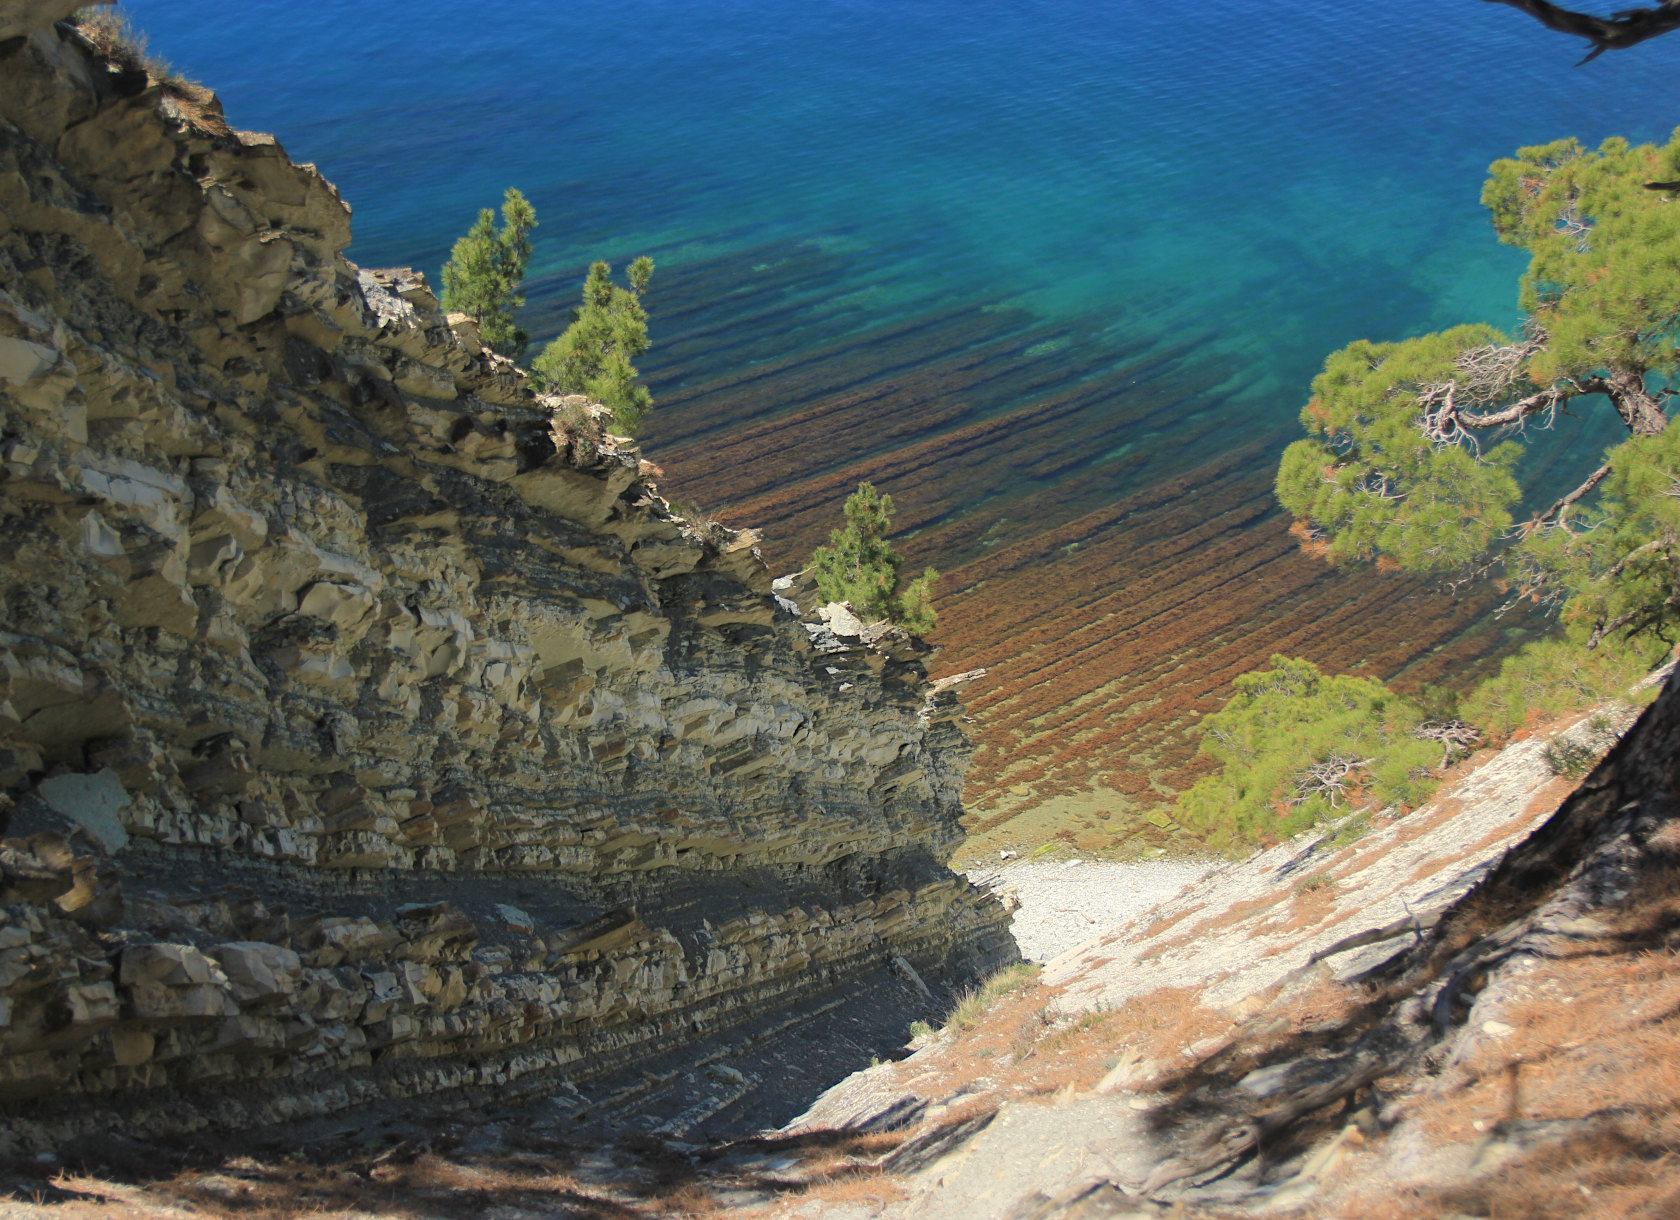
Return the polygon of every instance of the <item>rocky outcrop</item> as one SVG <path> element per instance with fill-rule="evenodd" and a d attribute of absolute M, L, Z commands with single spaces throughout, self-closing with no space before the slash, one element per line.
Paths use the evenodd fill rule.
<path fill-rule="evenodd" d="M 896 959 L 949 984 L 1014 955 L 1001 907 L 948 871 L 967 756 L 953 690 L 927 684 L 918 642 L 773 587 L 752 535 L 682 518 L 658 495 L 651 467 L 581 399 L 540 397 L 411 271 L 366 271 L 345 260 L 351 211 L 312 166 L 293 164 L 272 138 L 230 129 L 211 95 L 105 60 L 59 18 L 68 5 L 8 5 L 0 58 L 0 651 L 0 937 L 0 1148 L 32 1149 L 103 1127 L 159 1132 L 304 1118 L 382 1099 L 515 1094 L 614 1072 L 749 1017 L 795 1010 Z"/>

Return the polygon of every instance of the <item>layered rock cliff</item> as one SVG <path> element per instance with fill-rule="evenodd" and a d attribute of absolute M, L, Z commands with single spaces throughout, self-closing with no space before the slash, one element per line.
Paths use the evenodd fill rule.
<path fill-rule="evenodd" d="M 581 400 L 539 397 L 410 271 L 362 271 L 345 259 L 351 211 L 311 165 L 294 165 L 272 138 L 230 129 L 211 95 L 102 56 L 60 19 L 70 5 L 33 3 L 0 12 L 0 790 L 0 1149 L 39 1149 L 86 1130 L 166 1131 L 295 1120 L 378 1100 L 521 1094 L 611 1073 L 751 1017 L 795 1011 L 894 961 L 952 984 L 1015 955 L 1000 908 L 948 870 L 967 755 L 953 691 L 927 684 L 918 644 L 774 591 L 754 537 L 675 515 L 632 446 L 603 433 L 599 410 Z"/>

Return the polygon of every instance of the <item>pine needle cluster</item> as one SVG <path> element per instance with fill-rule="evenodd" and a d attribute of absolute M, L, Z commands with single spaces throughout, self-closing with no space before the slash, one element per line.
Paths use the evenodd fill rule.
<path fill-rule="evenodd" d="M 501 206 L 502 225 L 498 226 L 492 209 L 482 209 L 469 232 L 455 243 L 449 261 L 443 266 L 441 304 L 446 311 L 464 312 L 477 320 L 481 341 L 496 352 L 517 360 L 529 345 L 529 335 L 517 325 L 516 314 L 526 301 L 519 291 L 532 251 L 529 233 L 537 225 L 535 209 L 516 188 L 508 188 Z"/>

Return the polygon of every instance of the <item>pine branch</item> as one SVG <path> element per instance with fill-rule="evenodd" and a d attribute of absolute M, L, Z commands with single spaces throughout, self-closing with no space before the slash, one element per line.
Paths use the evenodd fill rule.
<path fill-rule="evenodd" d="M 1531 533 L 1536 529 L 1549 524 L 1562 525 L 1569 509 L 1583 497 L 1588 494 L 1612 472 L 1612 467 L 1607 463 L 1595 470 L 1580 485 L 1557 501 L 1543 513 L 1538 515 L 1524 527 L 1524 533 Z"/>

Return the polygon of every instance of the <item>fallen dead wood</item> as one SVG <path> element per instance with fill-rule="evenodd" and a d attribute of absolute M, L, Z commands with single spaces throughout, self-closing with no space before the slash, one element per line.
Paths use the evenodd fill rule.
<path fill-rule="evenodd" d="M 1311 954 L 1304 964 L 1286 975 L 1275 985 L 1274 991 L 1280 993 L 1309 972 L 1319 963 L 1333 956 L 1355 949 L 1397 938 L 1409 934 L 1414 934 L 1420 944 L 1424 933 L 1432 929 L 1440 920 L 1442 912 L 1438 911 L 1422 916 L 1412 913 L 1387 925 L 1343 938 Z"/>

